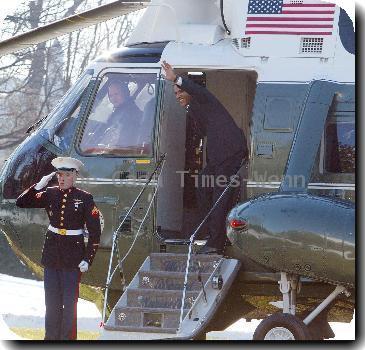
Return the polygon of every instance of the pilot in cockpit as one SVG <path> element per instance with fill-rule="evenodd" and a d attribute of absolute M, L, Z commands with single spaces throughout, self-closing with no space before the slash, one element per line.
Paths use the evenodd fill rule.
<path fill-rule="evenodd" d="M 148 82 L 140 79 L 125 79 L 112 77 L 108 79 L 106 83 L 101 87 L 96 96 L 92 111 L 88 119 L 80 145 L 80 150 L 87 154 L 94 154 L 137 155 L 148 154 L 151 150 L 151 141 L 156 100 L 154 97 L 150 98 L 151 93 L 148 89 Z M 146 102 L 146 96 L 149 97 Z"/>
<path fill-rule="evenodd" d="M 113 110 L 107 121 L 107 127 L 98 140 L 98 143 L 108 145 L 115 148 L 132 146 L 136 144 L 136 140 L 133 139 L 136 137 L 136 132 L 139 128 L 141 123 L 142 113 L 135 103 L 129 92 L 128 85 L 125 83 L 115 80 L 110 82 L 108 88 L 108 97 L 110 102 L 113 106 Z"/>

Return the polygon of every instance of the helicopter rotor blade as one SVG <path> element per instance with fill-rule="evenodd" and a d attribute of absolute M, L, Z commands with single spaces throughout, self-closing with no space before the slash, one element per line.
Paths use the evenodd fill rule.
<path fill-rule="evenodd" d="M 144 8 L 148 5 L 149 1 L 139 2 L 125 0 L 123 1 L 117 1 L 77 14 L 71 16 L 37 28 L 22 34 L 17 35 L 13 37 L 0 42 L 0 56 L 15 52 L 25 48 L 69 33 L 90 26 L 106 21 L 110 19 L 131 13 Z"/>

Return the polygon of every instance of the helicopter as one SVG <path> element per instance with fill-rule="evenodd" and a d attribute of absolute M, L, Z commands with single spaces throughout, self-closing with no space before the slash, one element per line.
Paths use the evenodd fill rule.
<path fill-rule="evenodd" d="M 254 339 L 282 339 L 303 340 L 334 337 L 328 323 L 340 309 L 348 323 L 355 308 L 355 58 L 354 33 L 350 19 L 344 10 L 329 2 L 301 0 L 265 1 L 246 0 L 234 1 L 153 0 L 148 3 L 116 2 L 94 10 L 87 25 L 75 16 L 72 21 L 66 19 L 0 43 L 0 53 L 4 54 L 33 43 L 94 23 L 96 12 L 103 20 L 119 11 L 124 14 L 146 6 L 145 12 L 125 46 L 100 56 L 91 64 L 50 114 L 28 129 L 29 135 L 7 160 L 0 173 L 0 227 L 16 252 L 30 266 L 39 268 L 43 236 L 48 224 L 46 213 L 38 209 L 24 210 L 15 207 L 15 200 L 24 190 L 52 171 L 51 160 L 58 156 L 71 156 L 85 163 L 76 185 L 92 193 L 103 218 L 101 242 L 91 270 L 83 278 L 83 284 L 106 288 L 114 297 L 109 319 L 103 326 L 103 339 L 195 339 L 210 329 L 222 329 L 237 320 L 251 314 L 263 319 L 254 335 Z M 241 171 L 236 203 L 227 217 L 227 245 L 223 256 L 193 256 L 189 267 L 192 243 L 189 239 L 200 222 L 197 212 L 194 177 L 206 164 L 206 141 L 196 130 L 174 98 L 172 87 L 163 77 L 160 66 L 163 59 L 173 64 L 177 74 L 185 73 L 211 91 L 227 109 L 246 136 L 249 153 L 248 161 Z M 112 109 L 107 92 L 108 82 L 117 79 L 127 86 L 131 96 L 140 111 L 141 127 L 131 131 L 124 144 L 114 143 L 113 131 L 118 131 L 107 118 Z M 268 301 L 263 308 L 255 297 L 262 297 L 277 303 L 283 312 L 274 312 Z M 110 280 L 112 264 L 120 267 L 122 261 L 121 281 Z M 167 268 L 158 280 L 151 267 Z M 165 284 L 165 290 L 155 290 L 154 284 Z M 178 288 L 185 290 L 171 294 L 166 293 Z M 314 300 L 326 298 L 318 306 Z M 141 292 L 141 282 L 148 291 Z"/>

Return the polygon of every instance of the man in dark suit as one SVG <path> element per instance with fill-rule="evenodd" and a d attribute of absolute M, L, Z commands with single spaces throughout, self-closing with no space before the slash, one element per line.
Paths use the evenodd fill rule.
<path fill-rule="evenodd" d="M 189 116 L 195 119 L 201 131 L 207 138 L 207 165 L 200 174 L 198 191 L 199 199 L 199 205 L 202 210 L 202 214 L 207 214 L 207 212 L 218 199 L 224 190 L 230 179 L 239 169 L 243 159 L 247 157 L 247 146 L 245 137 L 241 129 L 238 127 L 229 113 L 213 94 L 212 94 L 204 87 L 187 78 L 176 75 L 171 65 L 165 61 L 161 64 L 165 72 L 165 79 L 174 82 L 174 90 L 176 98 L 182 107 L 186 109 Z M 225 230 L 225 224 L 226 216 L 233 203 L 232 203 L 234 191 L 231 187 L 221 199 L 218 205 L 211 214 L 208 223 L 208 228 L 210 236 L 206 244 L 200 251 L 200 253 L 222 253 L 223 251 L 226 239 Z M 211 175 L 215 179 L 213 187 L 207 186 L 207 180 Z M 224 185 L 223 181 L 218 181 L 219 177 L 221 180 L 227 179 Z"/>
<path fill-rule="evenodd" d="M 59 157 L 52 160 L 52 164 L 57 171 L 45 176 L 37 183 L 22 193 L 17 199 L 16 204 L 22 208 L 44 208 L 48 215 L 50 224 L 46 232 L 41 261 L 44 267 L 44 284 L 46 309 L 45 322 L 45 340 L 75 340 L 77 335 L 77 304 L 81 274 L 87 271 L 95 256 L 99 244 L 101 231 L 100 218 L 100 213 L 94 202 L 92 195 L 86 192 L 74 187 L 78 172 L 83 163 L 78 160 L 68 157 Z M 57 174 L 58 186 L 46 187 L 55 174 Z M 85 224 L 89 235 L 86 247 L 84 241 L 84 230 Z"/>

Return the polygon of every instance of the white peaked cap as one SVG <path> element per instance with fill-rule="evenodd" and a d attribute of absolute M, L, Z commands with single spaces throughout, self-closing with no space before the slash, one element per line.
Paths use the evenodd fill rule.
<path fill-rule="evenodd" d="M 58 157 L 54 159 L 53 159 L 51 163 L 57 170 L 61 170 L 68 171 L 74 170 L 78 171 L 85 165 L 79 160 L 74 158 L 68 157 Z"/>

